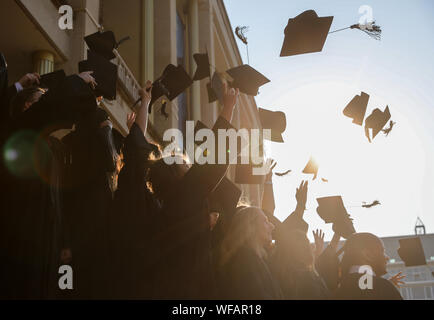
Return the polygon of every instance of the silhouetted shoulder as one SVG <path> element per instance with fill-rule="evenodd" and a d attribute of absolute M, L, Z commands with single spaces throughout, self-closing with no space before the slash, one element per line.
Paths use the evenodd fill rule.
<path fill-rule="evenodd" d="M 393 284 L 389 281 L 380 277 L 374 277 L 372 289 L 361 289 L 359 285 L 361 274 L 350 274 L 345 276 L 335 294 L 335 298 L 341 300 L 402 300 L 402 296 Z"/>

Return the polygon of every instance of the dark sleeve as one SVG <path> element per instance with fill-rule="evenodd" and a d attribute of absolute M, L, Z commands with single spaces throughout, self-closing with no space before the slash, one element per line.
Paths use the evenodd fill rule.
<path fill-rule="evenodd" d="M 97 108 L 96 100 L 90 87 L 77 75 L 73 75 L 66 78 L 56 90 L 50 91 L 43 95 L 39 101 L 21 115 L 18 119 L 18 126 L 32 129 L 39 130 L 47 126 L 62 123 L 68 126 L 74 124 L 80 119 L 88 115 Z"/>
<path fill-rule="evenodd" d="M 269 215 L 274 216 L 275 206 L 275 201 L 274 197 L 273 184 L 271 179 L 270 181 L 266 181 L 264 185 L 264 190 L 262 200 L 262 209 L 268 213 Z"/>
<path fill-rule="evenodd" d="M 0 105 L 1 111 L 0 109 L 0 114 L 1 120 L 0 118 L 0 123 L 7 123 L 10 119 L 10 105 L 12 100 L 17 93 L 17 91 L 15 85 L 12 85 L 5 90 L 0 98 Z"/>
<path fill-rule="evenodd" d="M 378 294 L 378 299 L 385 300 L 403 300 L 403 299 L 399 291 L 389 280 L 382 278 L 378 277 L 378 283 L 380 288 L 381 289 L 377 290 Z M 374 287 L 376 285 L 375 281 L 374 283 Z"/>
<path fill-rule="evenodd" d="M 309 225 L 304 221 L 305 220 L 297 215 L 296 216 L 295 211 L 289 215 L 285 220 L 283 223 L 283 228 L 287 233 L 288 231 L 289 230 L 299 230 L 307 234 Z"/>
<path fill-rule="evenodd" d="M 181 190 L 182 196 L 193 195 L 197 200 L 205 199 L 217 186 L 226 174 L 228 168 L 228 164 L 207 164 L 202 165 L 194 164 L 184 177 L 182 182 L 183 190 Z M 217 133 L 219 129 L 225 129 L 227 130 L 233 128 L 229 122 L 220 116 L 213 127 L 214 133 L 217 141 Z"/>
<path fill-rule="evenodd" d="M 320 276 L 324 281 L 330 291 L 333 291 L 337 289 L 339 278 L 339 259 L 337 255 L 335 250 L 328 246 L 321 254 L 318 258 L 315 265 L 317 271 Z"/>

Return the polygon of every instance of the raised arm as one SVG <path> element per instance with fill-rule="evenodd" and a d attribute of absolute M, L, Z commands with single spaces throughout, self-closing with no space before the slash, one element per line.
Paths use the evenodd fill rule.
<path fill-rule="evenodd" d="M 144 135 L 146 135 L 147 130 L 148 118 L 148 110 L 152 97 L 151 90 L 152 92 L 152 85 L 151 81 L 147 81 L 144 88 L 139 91 L 139 95 L 141 96 L 141 104 L 138 109 L 136 115 L 135 123 L 140 127 Z"/>

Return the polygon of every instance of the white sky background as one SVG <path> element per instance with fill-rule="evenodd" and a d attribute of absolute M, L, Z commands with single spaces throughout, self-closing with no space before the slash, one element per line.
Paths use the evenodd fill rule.
<path fill-rule="evenodd" d="M 287 129 L 284 134 L 285 144 L 268 143 L 267 155 L 278 161 L 277 172 L 292 169 L 292 174 L 281 178 L 274 176 L 276 214 L 282 221 L 295 207 L 295 190 L 302 179 L 310 179 L 306 219 L 311 229 L 322 228 L 326 233 L 326 240 L 332 237 L 331 225 L 325 225 L 316 212 L 316 197 L 341 195 L 358 231 L 367 231 L 381 236 L 412 235 L 417 216 L 421 216 L 429 233 L 434 231 L 434 148 L 434 79 L 433 63 L 434 53 L 434 2 L 426 1 L 372 1 L 368 3 L 357 1 L 293 1 L 225 0 L 232 27 L 247 25 L 251 65 L 272 81 L 261 88 L 256 100 L 259 107 L 284 111 L 287 118 Z M 322 52 L 281 58 L 279 56 L 287 20 L 309 9 L 314 9 L 319 16 L 335 15 L 331 31 L 357 23 L 360 17 L 357 9 L 366 3 L 372 7 L 374 18 L 383 29 L 382 40 L 377 42 L 358 30 L 348 30 L 329 35 Z M 370 95 L 366 117 L 376 108 L 383 110 L 388 105 L 396 125 L 387 139 L 381 132 L 370 144 L 364 135 L 364 129 L 342 114 L 344 108 L 353 97 L 362 91 Z M 317 180 L 312 181 L 312 176 L 300 174 L 312 154 L 319 161 L 320 168 Z M 379 199 L 382 205 L 369 209 L 353 207 Z M 245 46 L 237 42 L 246 64 Z M 328 183 L 321 182 L 321 177 L 328 179 Z"/>

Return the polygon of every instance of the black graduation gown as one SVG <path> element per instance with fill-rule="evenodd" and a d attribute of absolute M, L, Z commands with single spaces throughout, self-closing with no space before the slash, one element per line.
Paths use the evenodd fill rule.
<path fill-rule="evenodd" d="M 200 165 L 194 164 L 190 170 L 186 173 L 169 203 L 164 203 L 155 225 L 156 233 L 153 238 L 152 244 L 153 254 L 153 271 L 155 275 L 154 290 L 153 298 L 168 299 L 204 299 L 213 298 L 214 294 L 213 281 L 213 275 L 211 263 L 211 234 L 209 226 L 209 206 L 207 202 L 208 197 L 224 177 L 229 165 L 211 164 Z M 224 118 L 219 117 L 212 130 L 216 133 L 218 129 L 228 129 L 233 128 Z"/>
<path fill-rule="evenodd" d="M 109 238 L 109 217 L 113 198 L 110 175 L 114 172 L 115 162 L 112 143 L 106 140 L 110 139 L 111 131 L 109 127 L 100 128 L 101 116 L 105 117 L 105 113 L 102 109 L 98 109 L 78 123 L 74 132 L 64 138 L 64 142 L 68 145 L 71 152 L 72 160 L 71 168 L 72 186 L 68 193 L 67 215 L 71 224 L 71 235 L 70 239 L 72 255 L 72 266 L 75 274 L 74 283 L 74 298 L 81 299 L 102 299 L 110 297 L 108 292 L 110 281 L 109 277 L 110 265 Z"/>
<path fill-rule="evenodd" d="M 308 228 L 308 224 L 304 221 L 302 217 L 292 212 L 277 230 L 276 250 L 271 259 L 271 265 L 273 274 L 279 282 L 284 299 L 309 300 L 324 300 L 330 298 L 330 292 L 321 276 L 314 271 L 299 264 L 290 257 L 280 256 L 290 254 L 285 251 L 285 242 L 290 240 L 284 238 L 286 234 L 296 231 L 300 231 L 307 234 Z M 285 266 L 284 264 L 290 264 Z"/>
<path fill-rule="evenodd" d="M 137 124 L 133 124 L 129 134 L 125 139 L 123 152 L 124 158 L 124 165 L 119 175 L 117 188 L 111 213 L 111 235 L 112 273 L 112 289 L 113 297 L 123 299 L 144 299 L 151 298 L 150 280 L 152 276 L 149 266 L 150 251 L 149 247 L 154 220 L 160 208 L 158 202 L 146 187 L 145 175 L 149 163 L 148 159 L 151 153 L 156 150 L 156 146 L 148 143 L 141 129 Z"/>
<path fill-rule="evenodd" d="M 340 285 L 335 294 L 334 298 L 341 300 L 402 300 L 402 296 L 396 287 L 389 281 L 383 278 L 377 276 L 373 276 L 373 285 L 372 289 L 368 289 L 362 290 L 359 286 L 359 280 L 362 275 L 355 273 L 350 274 L 346 274 L 341 281 Z"/>
<path fill-rule="evenodd" d="M 321 277 L 312 270 L 310 270 L 303 268 L 299 269 L 295 268 L 287 271 L 288 278 L 282 279 L 282 281 L 279 281 L 282 291 L 284 299 L 291 300 L 325 300 L 330 298 L 331 294 Z"/>
<path fill-rule="evenodd" d="M 60 127 L 68 127 L 91 111 L 96 107 L 95 99 L 89 86 L 78 76 L 72 76 L 66 78 L 55 92 L 49 92 L 16 120 L 8 125 L 8 135 L 2 138 L 14 137 L 18 133 L 26 133 L 18 138 L 20 143 L 26 143 L 30 145 L 31 155 L 27 160 L 32 162 L 25 178 L 18 177 L 9 171 L 3 158 L 1 159 L 0 172 L 2 180 L 0 206 L 0 252 L 1 258 L 0 283 L 5 286 L 1 293 L 2 297 L 9 299 L 40 299 L 49 297 L 49 284 L 54 271 L 57 275 L 57 270 L 53 270 L 51 262 L 53 255 L 53 239 L 55 232 L 55 201 L 52 196 L 52 168 L 55 158 L 46 139 L 49 133 Z M 0 144 L 2 149 L 6 142 L 4 138 Z"/>
<path fill-rule="evenodd" d="M 326 284 L 328 289 L 332 292 L 338 287 L 339 279 L 339 266 L 340 262 L 335 249 L 328 246 L 321 254 L 315 262 L 315 267 L 319 274 Z"/>
<path fill-rule="evenodd" d="M 220 291 L 223 299 L 238 300 L 275 300 L 282 299 L 282 294 L 279 286 L 272 274 L 266 261 L 262 259 L 249 247 L 246 246 L 239 249 L 223 267 L 219 281 L 220 285 Z"/>

